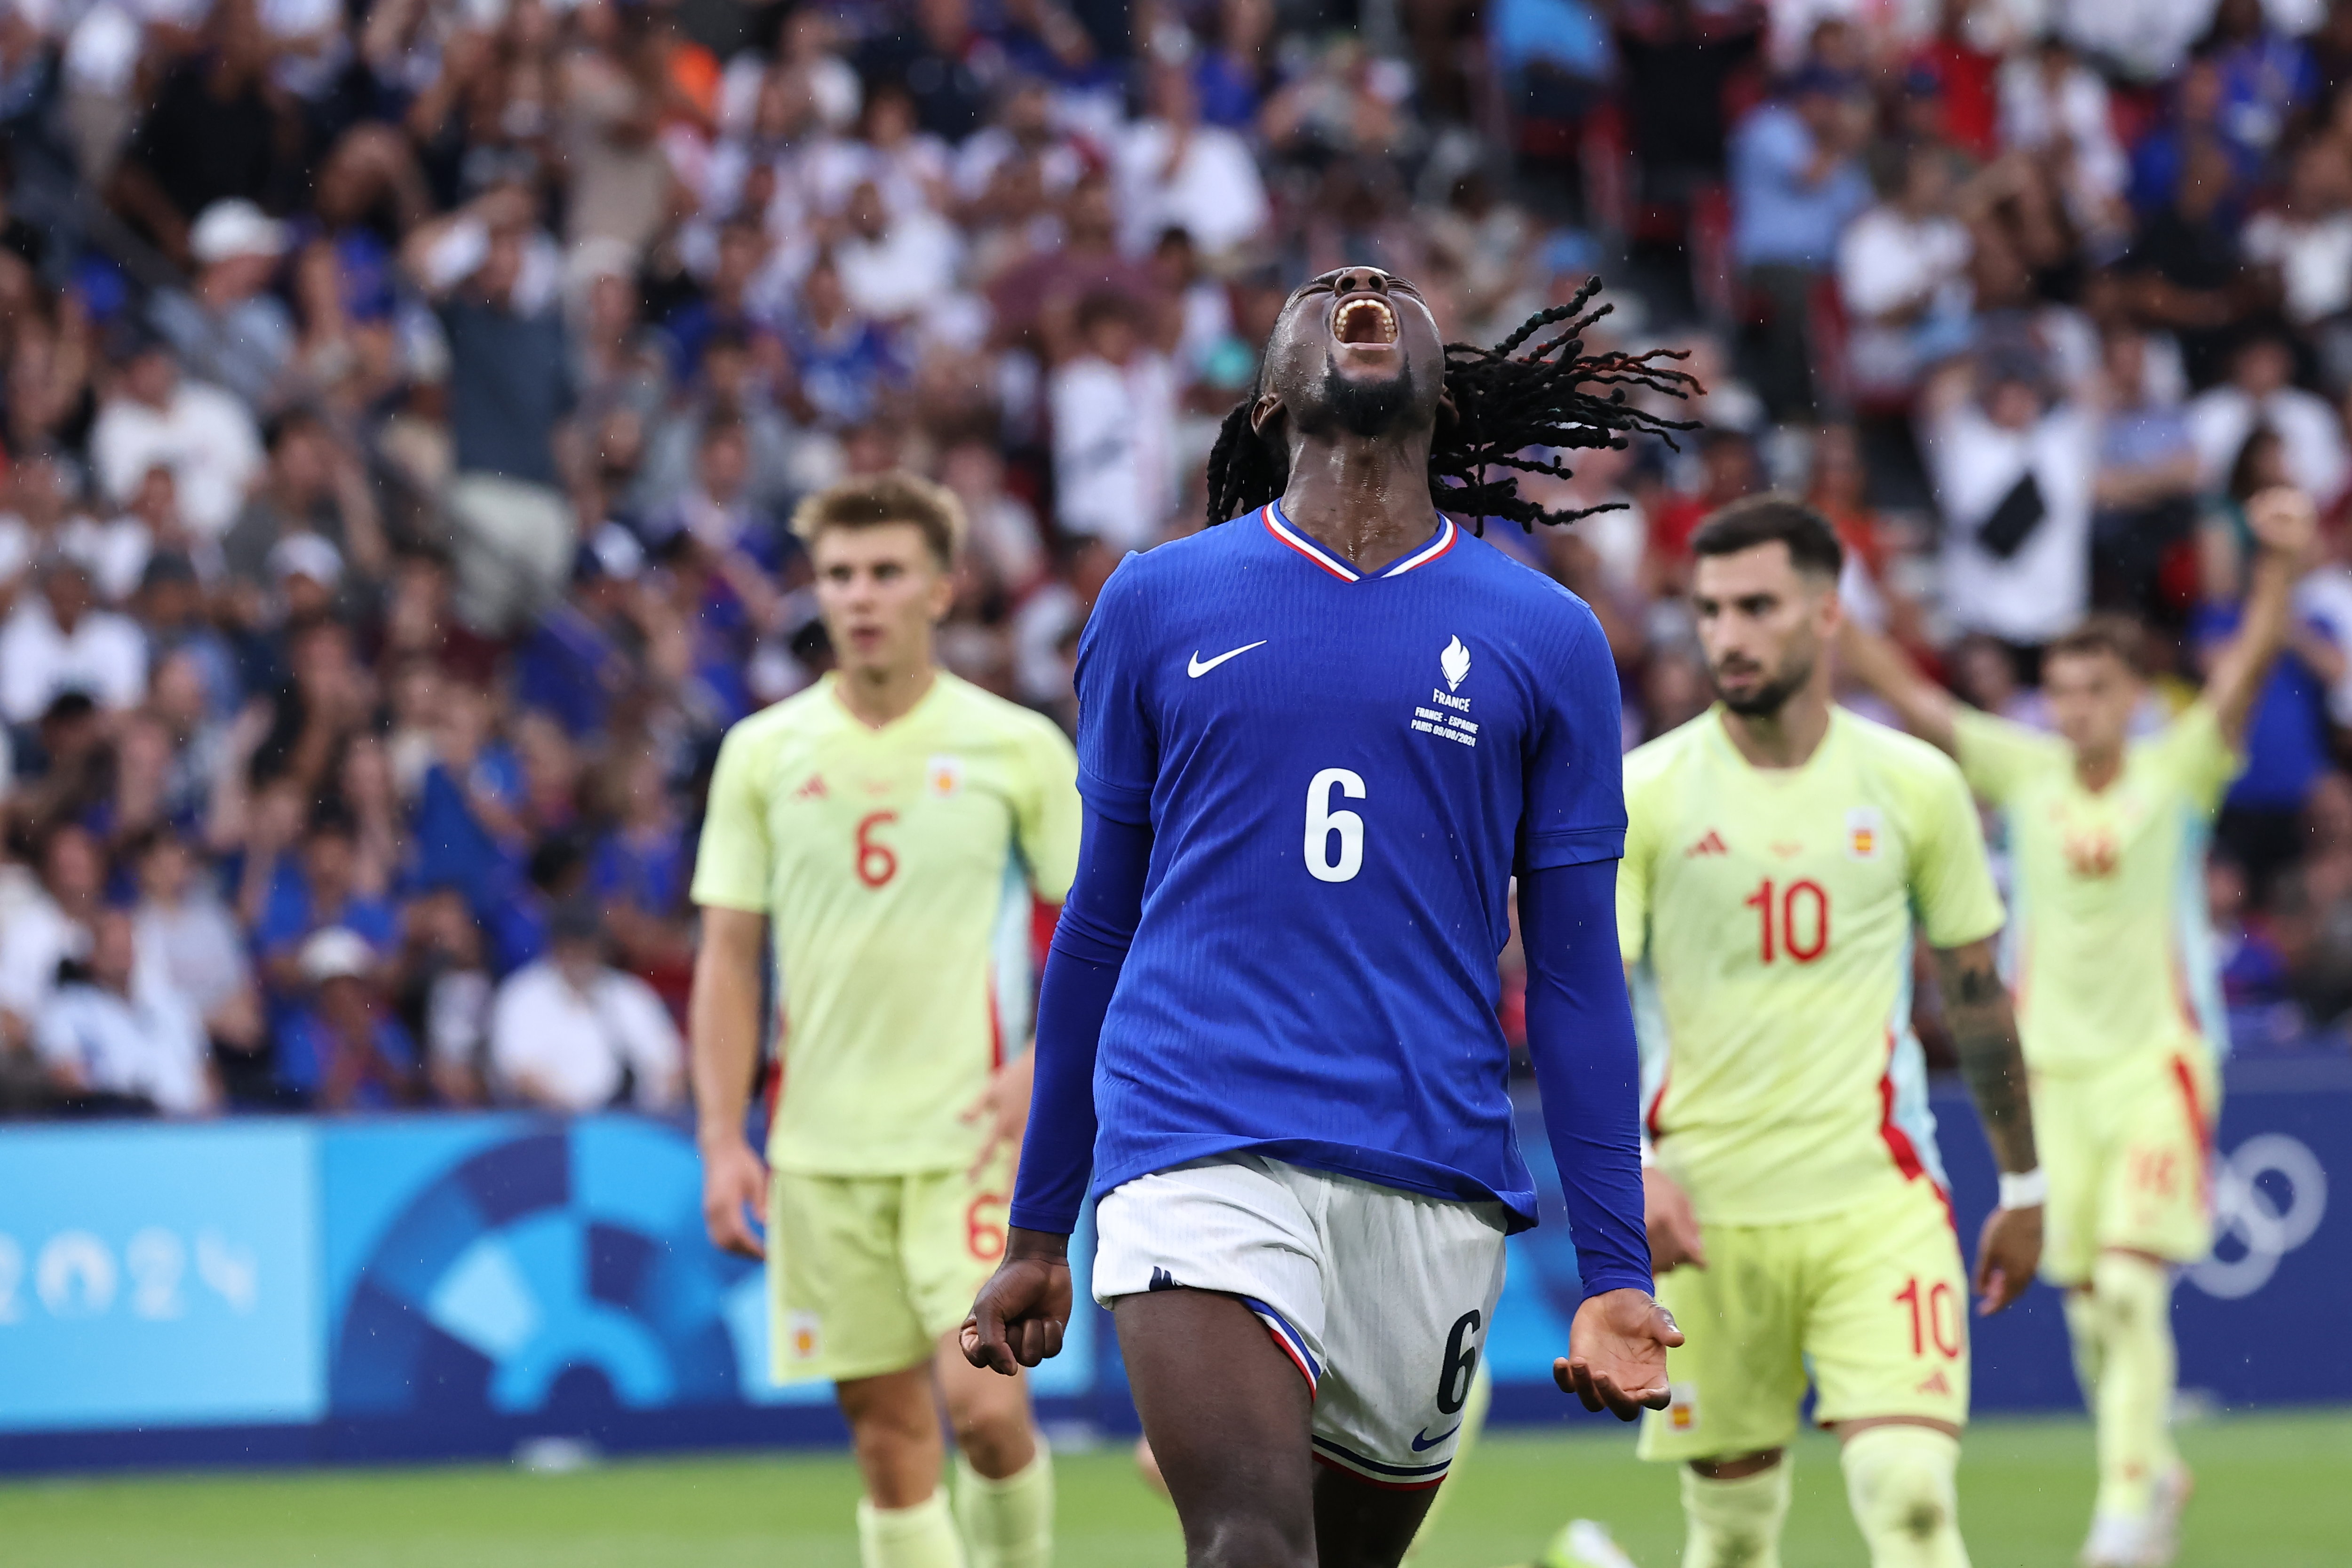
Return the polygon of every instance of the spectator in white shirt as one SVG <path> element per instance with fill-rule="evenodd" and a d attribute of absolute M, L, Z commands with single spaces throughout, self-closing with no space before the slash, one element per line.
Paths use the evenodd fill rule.
<path fill-rule="evenodd" d="M 880 321 L 898 321 L 916 315 L 942 301 L 952 289 L 962 244 L 958 232 L 934 211 L 919 205 L 894 209 L 874 181 L 860 182 L 850 193 L 842 213 L 848 232 L 833 251 L 844 289 L 856 310 Z"/>
<path fill-rule="evenodd" d="M 1102 540 L 1117 555 L 1151 546 L 1177 506 L 1179 479 L 1174 441 L 1176 382 L 1167 357 L 1146 344 L 1137 307 L 1124 296 L 1106 291 L 1091 295 L 1080 304 L 1076 317 L 1077 353 L 1052 374 L 1049 390 L 1057 520 L 1066 532 Z"/>
<path fill-rule="evenodd" d="M 2089 540 L 2099 431 L 2094 415 L 2072 400 L 2050 396 L 2043 367 L 2022 354 L 2003 354 L 1982 365 L 1958 361 L 1931 379 L 1921 398 L 1924 455 L 1945 527 L 1943 596 L 1946 612 L 1962 631 L 1985 633 L 2014 647 L 2036 647 L 2064 632 L 2082 617 L 2087 605 Z"/>
<path fill-rule="evenodd" d="M 38 591 L 22 595 L 0 630 L 0 720 L 22 725 L 37 720 L 56 697 L 68 691 L 85 692 L 102 708 L 121 710 L 142 700 L 147 687 L 147 647 L 144 634 L 128 616 L 97 607 L 88 568 L 69 558 L 53 557 L 38 568 Z"/>
<path fill-rule="evenodd" d="M 1196 93 L 1190 74 L 1181 66 L 1160 62 L 1150 68 L 1148 89 L 1151 117 L 1131 126 L 1117 150 L 1117 174 L 1121 192 L 1121 247 L 1130 256 L 1141 256 L 1169 228 L 1182 228 L 1207 257 L 1223 257 L 1257 235 L 1269 217 L 1269 206 L 1255 160 L 1247 144 L 1232 131 L 1200 123 Z"/>
<path fill-rule="evenodd" d="M 2035 49 L 2019 51 L 2002 67 L 1998 80 L 1999 113 L 2002 144 L 2007 148 L 2049 154 L 2057 162 L 2068 216 L 2086 233 L 2109 236 L 2129 234 L 2129 219 L 2123 202 L 2130 168 L 2112 124 L 2107 89 L 2098 75 L 2079 61 L 2066 43 L 2053 34 Z"/>
<path fill-rule="evenodd" d="M 1926 369 L 1966 347 L 1973 299 L 1968 270 L 1974 248 L 1968 228 L 1951 211 L 1952 181 L 1948 160 L 1939 147 L 1922 143 L 1905 151 L 1883 175 L 1885 197 L 1854 219 L 1839 241 L 1837 263 L 1841 300 L 1852 323 L 1849 352 L 1857 392 L 1894 396 L 1910 392 Z"/>
<path fill-rule="evenodd" d="M 676 1026 L 650 985 L 607 964 L 601 919 L 594 908 L 583 902 L 560 907 L 551 919 L 548 954 L 511 974 L 500 986 L 491 1007 L 488 1062 L 492 1077 L 511 1098 L 545 1110 L 588 1112 L 624 1101 L 646 1110 L 667 1109 L 679 1098 L 683 1049 Z"/>
<path fill-rule="evenodd" d="M 2260 426 L 2275 430 L 2284 443 L 2286 468 L 2292 481 L 2326 511 L 2342 495 L 2352 463 L 2347 455 L 2343 426 L 2336 409 L 2321 396 L 2291 384 L 2293 350 L 2282 336 L 2260 331 L 2242 343 L 2231 357 L 2229 378 L 2190 400 L 2189 416 L 2206 488 L 2221 489 L 2247 437 Z"/>
<path fill-rule="evenodd" d="M 168 350 L 153 341 L 135 342 L 91 430 L 89 448 L 101 489 L 114 504 L 127 504 L 150 469 L 160 465 L 173 471 L 183 516 L 191 530 L 204 539 L 215 540 L 231 525 L 265 463 L 258 428 L 247 407 L 221 388 L 184 379 Z"/>
<path fill-rule="evenodd" d="M 2246 225 L 2242 247 L 2249 262 L 2277 268 L 2284 312 L 2289 321 L 2304 331 L 2352 310 L 2352 164 L 2340 142 L 2315 139 L 2295 156 L 2284 205 L 2255 215 Z"/>
<path fill-rule="evenodd" d="M 210 1066 L 208 1039 L 194 1009 L 173 991 L 133 986 L 136 945 L 130 914 L 108 910 L 94 920 L 88 964 L 75 966 L 42 1006 L 34 1029 L 34 1048 L 56 1087 L 68 1095 L 93 1095 L 144 1103 L 169 1115 L 198 1115 L 215 1109 L 221 1097 Z"/>
<path fill-rule="evenodd" d="M 54 991 L 60 962 L 85 960 L 89 950 L 90 927 L 100 909 L 106 867 L 96 839 L 77 823 L 53 827 L 37 850 L 38 891 L 16 905 L 0 926 L 0 1045 L 22 1043 Z"/>

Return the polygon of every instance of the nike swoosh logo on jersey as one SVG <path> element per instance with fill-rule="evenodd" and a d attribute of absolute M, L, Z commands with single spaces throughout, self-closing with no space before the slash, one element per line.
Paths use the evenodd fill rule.
<path fill-rule="evenodd" d="M 1205 661 L 1202 660 L 1196 649 L 1188 665 L 1188 673 L 1193 679 L 1197 679 L 1223 663 L 1247 651 L 1265 645 L 1269 639 L 1263 639 L 1228 651 Z"/>
<path fill-rule="evenodd" d="M 1454 1436 L 1462 1428 L 1458 1426 L 1433 1438 L 1428 1437 L 1425 1427 L 1421 1429 L 1412 1440 L 1412 1447 L 1414 1452 L 1423 1452 L 1444 1442 Z"/>

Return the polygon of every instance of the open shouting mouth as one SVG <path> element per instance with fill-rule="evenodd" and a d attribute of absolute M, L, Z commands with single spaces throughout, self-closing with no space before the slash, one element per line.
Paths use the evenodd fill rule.
<path fill-rule="evenodd" d="M 1395 312 L 1385 300 L 1370 294 L 1358 294 L 1338 303 L 1332 320 L 1332 333 L 1339 342 L 1351 346 L 1382 348 L 1393 345 L 1398 341 L 1399 328 Z"/>

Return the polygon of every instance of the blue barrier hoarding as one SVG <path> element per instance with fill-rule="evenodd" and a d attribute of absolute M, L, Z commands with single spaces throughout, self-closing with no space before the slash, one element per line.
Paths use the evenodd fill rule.
<path fill-rule="evenodd" d="M 305 1125 L 22 1129 L 0 1134 L 0 1432 L 317 1421 L 327 1408 L 319 1285 L 316 1132 Z"/>
<path fill-rule="evenodd" d="M 613 1448 L 839 1440 L 825 1386 L 769 1384 L 763 1284 L 758 1266 L 717 1253 L 703 1237 L 695 1151 L 681 1128 L 632 1117 L 465 1116 L 0 1131 L 0 1468 L 495 1453 L 529 1436 L 582 1435 Z M 2184 1384 L 2231 1405 L 2352 1400 L 2352 1349 L 2309 1333 L 2352 1300 L 2352 1240 L 2329 1205 L 2327 1173 L 2352 1170 L 2352 1066 L 2233 1068 L 2214 1169 L 2222 1244 L 2181 1286 L 2177 1311 Z M 1547 1193 L 1547 1225 L 1513 1240 L 1507 1287 L 1486 1347 L 1501 1419 L 1569 1419 L 1574 1407 L 1549 1382 L 1579 1298 L 1573 1247 Z M 2070 1407 L 2077 1402 L 2055 1293 L 2039 1286 L 2019 1310 L 1976 1326 L 1979 1410 Z M 1035 1385 L 1051 1416 L 1118 1429 L 1133 1424 L 1108 1316 L 1088 1307 Z M 1963 1237 L 1970 1240 L 1992 1196 L 1992 1171 L 1964 1098 L 1937 1098 Z M 1530 1118 L 1527 1151 L 1545 1186 L 1552 1177 Z"/>

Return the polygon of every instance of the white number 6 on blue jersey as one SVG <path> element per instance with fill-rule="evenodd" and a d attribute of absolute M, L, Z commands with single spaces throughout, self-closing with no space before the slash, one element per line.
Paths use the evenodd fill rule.
<path fill-rule="evenodd" d="M 1363 826 L 1361 816 L 1350 810 L 1329 810 L 1333 788 L 1348 799 L 1361 800 L 1367 795 L 1365 783 L 1358 773 L 1342 768 L 1327 768 L 1313 775 L 1307 795 L 1303 858 L 1309 873 L 1318 880 L 1334 883 L 1349 881 L 1357 876 L 1362 864 Z M 1327 857 L 1330 837 L 1338 836 L 1337 859 Z"/>

